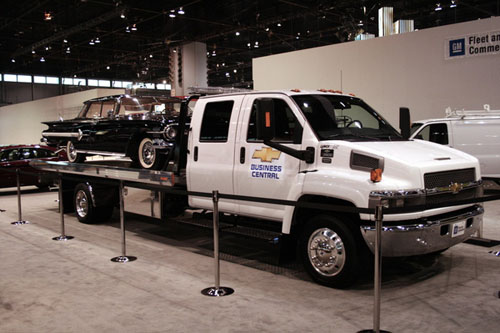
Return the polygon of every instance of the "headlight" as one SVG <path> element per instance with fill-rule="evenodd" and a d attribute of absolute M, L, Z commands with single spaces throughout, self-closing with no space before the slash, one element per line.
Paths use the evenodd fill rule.
<path fill-rule="evenodd" d="M 165 139 L 169 140 L 173 140 L 176 137 L 177 133 L 177 129 L 172 126 L 173 125 L 167 125 L 169 126 L 165 127 L 163 134 Z"/>
<path fill-rule="evenodd" d="M 397 190 L 393 191 L 389 190 L 385 191 L 371 191 L 369 199 L 369 208 L 373 208 L 380 204 L 385 208 L 391 208 L 421 205 L 425 203 L 426 192 L 422 189 L 414 189 L 410 190 Z"/>

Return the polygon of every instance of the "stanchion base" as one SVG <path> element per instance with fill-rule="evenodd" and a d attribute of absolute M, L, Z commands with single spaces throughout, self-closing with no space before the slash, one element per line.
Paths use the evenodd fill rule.
<path fill-rule="evenodd" d="M 12 225 L 22 225 L 31 223 L 29 221 L 21 220 L 19 221 L 11 222 Z"/>
<path fill-rule="evenodd" d="M 234 291 L 232 288 L 226 287 L 221 287 L 217 288 L 215 287 L 212 287 L 204 289 L 201 292 L 203 295 L 215 297 L 220 297 L 230 295 L 234 293 Z"/>
<path fill-rule="evenodd" d="M 52 240 L 57 241 L 65 241 L 75 238 L 72 236 L 60 235 L 62 236 L 53 237 Z"/>
<path fill-rule="evenodd" d="M 126 263 L 127 262 L 134 261 L 138 258 L 137 257 L 131 256 L 119 256 L 111 259 L 112 262 Z"/>
<path fill-rule="evenodd" d="M 356 332 L 359 333 L 376 333 L 376 331 L 371 329 L 366 329 L 368 330 L 363 330 Z M 384 333 L 391 333 L 390 331 L 380 330 L 377 332 Z"/>

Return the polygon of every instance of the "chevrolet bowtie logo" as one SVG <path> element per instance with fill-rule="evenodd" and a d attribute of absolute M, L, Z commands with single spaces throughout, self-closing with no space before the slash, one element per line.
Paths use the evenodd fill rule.
<path fill-rule="evenodd" d="M 452 182 L 449 186 L 449 187 L 453 194 L 456 194 L 460 192 L 463 188 L 463 184 L 461 183 L 454 183 Z"/>
<path fill-rule="evenodd" d="M 254 151 L 254 153 L 252 157 L 254 159 L 259 159 L 263 162 L 272 162 L 272 160 L 276 160 L 280 158 L 280 156 L 281 152 L 266 147 L 259 150 Z"/>

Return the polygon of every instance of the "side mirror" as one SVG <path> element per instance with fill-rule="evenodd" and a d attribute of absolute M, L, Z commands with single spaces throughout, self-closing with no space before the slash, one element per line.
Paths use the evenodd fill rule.
<path fill-rule="evenodd" d="M 259 99 L 255 101 L 256 105 L 256 130 L 257 138 L 262 139 L 265 141 L 271 141 L 275 136 L 275 126 L 274 107 L 274 103 L 272 99 Z"/>
<path fill-rule="evenodd" d="M 401 107 L 400 110 L 400 128 L 402 137 L 406 140 L 409 139 L 410 135 L 410 113 L 409 109 L 405 107 Z"/>

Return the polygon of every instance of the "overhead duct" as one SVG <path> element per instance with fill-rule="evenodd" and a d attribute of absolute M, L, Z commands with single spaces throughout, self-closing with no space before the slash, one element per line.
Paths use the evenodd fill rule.
<path fill-rule="evenodd" d="M 379 9 L 378 14 L 379 19 L 378 20 L 379 33 L 379 37 L 387 36 L 392 34 L 393 32 L 393 7 L 383 7 Z"/>

